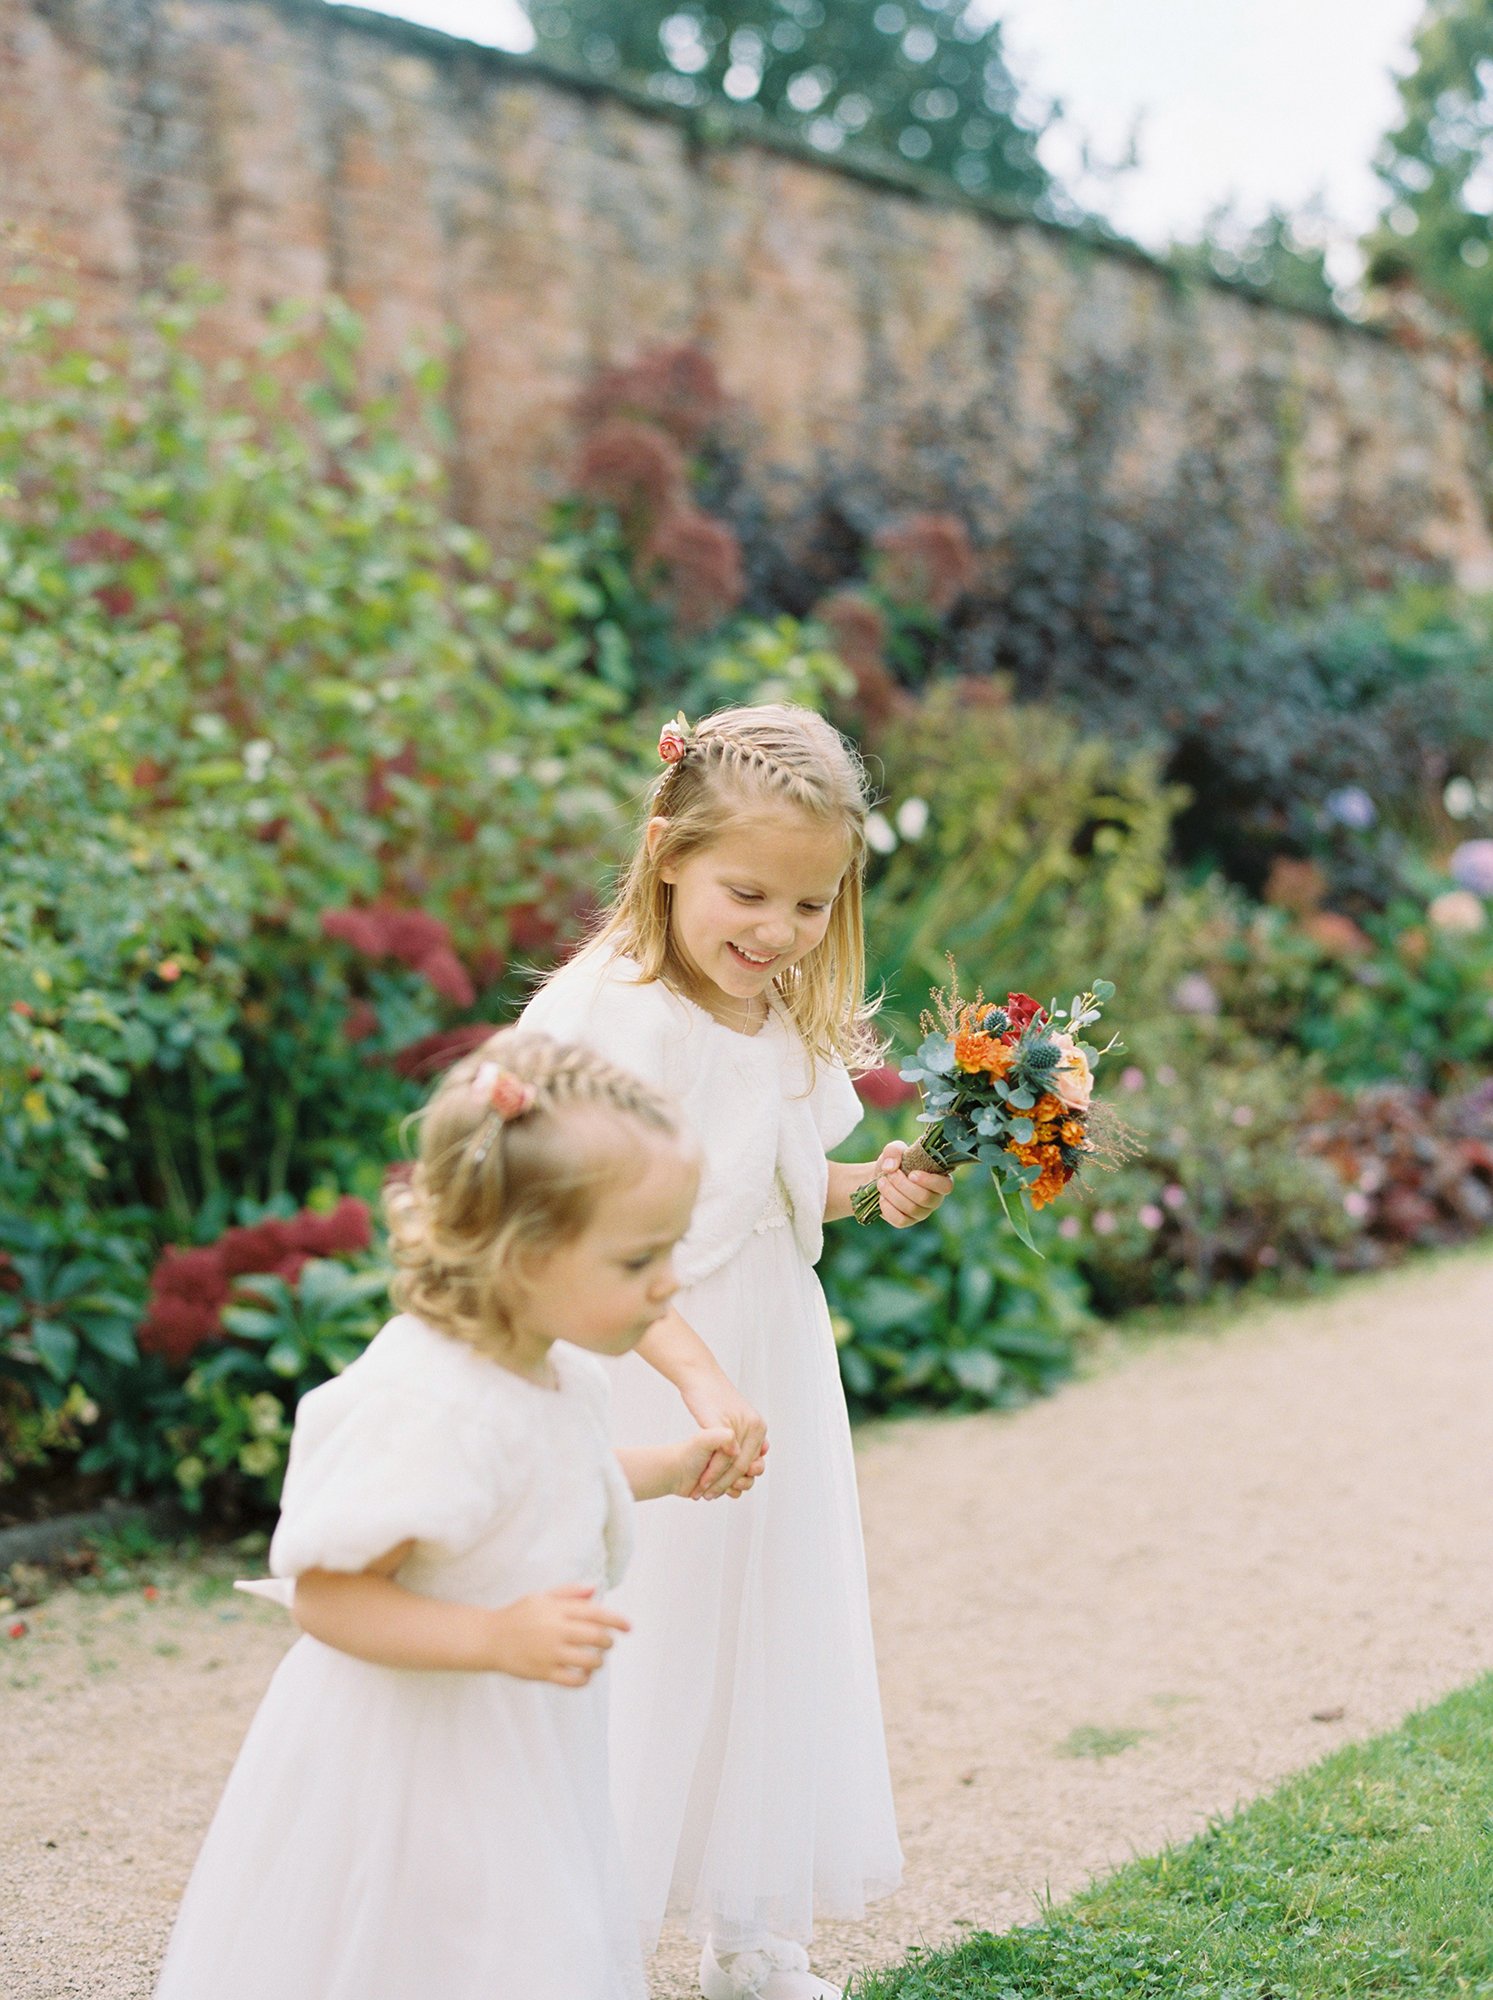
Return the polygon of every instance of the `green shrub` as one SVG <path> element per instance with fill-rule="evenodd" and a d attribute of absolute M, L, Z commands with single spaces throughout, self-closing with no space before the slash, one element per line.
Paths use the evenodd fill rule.
<path fill-rule="evenodd" d="M 1312 1095 L 1311 1071 L 1286 1052 L 1267 1060 L 1245 1054 L 1194 1063 L 1183 1072 L 1164 1062 L 1149 1072 L 1131 1064 L 1101 1072 L 1101 1083 L 1139 1134 L 1142 1152 L 1111 1175 L 1096 1175 L 1091 1200 L 1078 1209 L 1075 1247 L 1100 1309 L 1111 1314 L 1154 1303 L 1197 1302 L 1266 1274 L 1279 1276 L 1331 1267 L 1360 1227 L 1344 1203 L 1343 1185 L 1324 1159 L 1307 1154 L 1302 1143 Z"/>
<path fill-rule="evenodd" d="M 1127 1046 L 1171 1010 L 1170 991 L 1233 927 L 1228 893 L 1211 885 L 1189 888 L 1168 870 L 1169 831 L 1185 795 L 1161 781 L 1154 755 L 1086 735 L 1052 710 L 1009 703 L 997 692 L 958 682 L 937 687 L 884 741 L 879 759 L 886 798 L 872 836 L 885 851 L 873 857 L 866 897 L 867 950 L 874 974 L 888 989 L 882 1020 L 902 1048 L 915 1048 L 929 991 L 948 984 L 948 956 L 953 955 L 963 988 L 1065 995 L 1101 975 L 1118 987 L 1112 1017 Z"/>
<path fill-rule="evenodd" d="M 307 1264 L 293 1284 L 276 1276 L 247 1277 L 238 1303 L 227 1306 L 223 1316 L 230 1339 L 204 1352 L 184 1381 L 185 1411 L 170 1431 L 176 1482 L 189 1508 L 202 1505 L 203 1489 L 228 1482 L 259 1509 L 276 1505 L 284 1475 L 295 1408 L 301 1396 L 349 1365 L 388 1316 L 388 1271 L 380 1262 L 318 1259 Z"/>
<path fill-rule="evenodd" d="M 1331 926 L 1278 909 L 1257 909 L 1243 923 L 1221 958 L 1220 1001 L 1243 1028 L 1265 1040 L 1298 1048 L 1319 1058 L 1320 1073 L 1331 1083 L 1353 1088 L 1394 1081 L 1449 1092 L 1487 1074 L 1493 1063 L 1493 926 L 1469 932 L 1441 928 L 1427 919 L 1425 903 L 1398 899 L 1380 916 L 1365 916 L 1360 947 L 1343 950 Z"/>
<path fill-rule="evenodd" d="M 625 803 L 644 772 L 620 695 L 598 678 L 570 673 L 563 632 L 536 647 L 510 630 L 512 607 L 481 540 L 446 517 L 434 451 L 401 441 L 396 400 L 356 401 L 356 325 L 334 308 L 305 336 L 283 336 L 248 370 L 209 371 L 186 350 L 187 316 L 165 310 L 113 361 L 84 360 L 52 313 L 18 327 L 0 418 L 0 812 L 8 858 L 0 893 L 0 1182 L 24 1158 L 43 1199 L 57 1200 L 82 1177 L 103 1204 L 147 1200 L 183 1231 L 200 1204 L 222 1192 L 272 1195 L 350 1179 L 359 1158 L 385 1156 L 410 1088 L 368 1061 L 431 1032 L 482 990 L 512 1000 L 507 967 L 575 926 L 604 860 L 620 852 Z M 351 949 L 324 935 L 327 913 L 372 911 L 420 918 L 440 933 L 424 956 Z M 412 399 L 435 385 L 419 367 L 400 392 Z"/>

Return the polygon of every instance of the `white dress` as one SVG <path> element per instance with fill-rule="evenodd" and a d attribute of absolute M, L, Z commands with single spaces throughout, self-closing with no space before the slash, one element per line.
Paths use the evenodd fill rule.
<path fill-rule="evenodd" d="M 400 1670 L 366 1663 L 303 1635 L 282 1662 L 252 1723 L 191 1878 L 164 1963 L 155 2000 L 640 2000 L 645 1990 L 637 1929 L 607 1798 L 605 1671 L 580 1690 L 490 1673 Z M 590 1356 L 559 1344 L 552 1350 L 559 1388 L 530 1383 L 409 1315 L 393 1319 L 346 1372 L 302 1399 L 270 1568 L 283 1579 L 313 1567 L 358 1570 L 406 1538 L 417 1543 L 397 1580 L 421 1595 L 494 1607 L 558 1585 L 613 1583 L 629 1553 L 632 1503 L 609 1443 L 605 1372 Z"/>
<path fill-rule="evenodd" d="M 675 1262 L 682 1286 L 673 1303 L 769 1425 L 767 1476 L 741 1501 L 644 1510 L 635 1559 L 618 1602 L 635 1627 L 610 1673 L 613 1798 L 648 1944 L 667 1913 L 731 1949 L 774 1935 L 807 1943 L 817 1916 L 856 1916 L 899 1883 L 901 1869 L 876 1675 L 851 1437 L 829 1316 L 814 1266 L 821 1252 L 828 1153 L 860 1122 L 860 1104 L 842 1065 L 820 1063 L 811 1090 L 805 1046 L 781 1006 L 754 1037 L 734 1033 L 660 983 L 637 986 L 633 962 L 593 950 L 570 962 L 528 1005 L 523 1024 L 591 1046 L 673 1094 L 704 1154 L 701 1196 Z M 632 1446 L 677 1439 L 693 1427 L 676 1390 L 637 1356 L 612 1363 L 615 1440 Z"/>

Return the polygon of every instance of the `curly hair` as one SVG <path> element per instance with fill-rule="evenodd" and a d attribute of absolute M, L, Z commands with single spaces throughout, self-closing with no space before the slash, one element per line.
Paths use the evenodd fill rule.
<path fill-rule="evenodd" d="M 620 881 L 615 902 L 588 943 L 588 950 L 610 945 L 637 959 L 645 983 L 658 980 L 694 1000 L 696 980 L 679 952 L 670 921 L 671 893 L 662 871 L 711 846 L 733 823 L 775 808 L 786 808 L 845 834 L 848 852 L 846 869 L 823 941 L 774 981 L 778 992 L 812 1056 L 866 1069 L 881 1061 L 882 1049 L 871 1024 L 878 1002 L 866 1000 L 862 894 L 866 849 L 864 828 L 870 804 L 866 774 L 857 753 L 832 725 L 809 709 L 782 702 L 720 710 L 690 729 L 683 757 L 668 766 L 648 790 L 643 825 L 658 817 L 666 828 L 651 852 L 644 836 Z"/>
<path fill-rule="evenodd" d="M 496 1031 L 448 1072 L 422 1111 L 415 1115 L 419 1136 L 417 1157 L 409 1176 L 391 1181 L 383 1199 L 397 1272 L 391 1290 L 396 1306 L 477 1347 L 501 1346 L 510 1328 L 507 1301 L 516 1256 L 549 1250 L 574 1239 L 585 1228 L 600 1193 L 623 1177 L 650 1135 L 678 1140 L 681 1129 L 673 1108 L 660 1092 L 591 1051 L 519 1027 Z M 533 1090 L 533 1105 L 521 1115 L 500 1119 L 479 1081 L 479 1070 L 492 1063 Z"/>

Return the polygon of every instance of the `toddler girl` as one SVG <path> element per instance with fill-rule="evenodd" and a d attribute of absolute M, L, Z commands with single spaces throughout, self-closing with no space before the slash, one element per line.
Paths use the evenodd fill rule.
<path fill-rule="evenodd" d="M 612 1455 L 601 1356 L 624 1354 L 665 1311 L 676 1284 L 672 1258 L 694 1201 L 699 1168 L 672 1110 L 651 1087 L 592 1053 L 508 1029 L 451 1071 L 422 1115 L 418 1164 L 387 1199 L 401 1311 L 342 1375 L 307 1394 L 298 1409 L 270 1569 L 294 1583 L 294 1612 L 305 1633 L 279 1667 L 244 1744 L 190 1881 L 157 1988 L 157 2000 L 639 2000 L 644 1991 L 635 1918 L 621 1879 L 607 1793 L 603 1682 L 592 1680 L 627 1621 L 600 1601 L 629 1554 L 631 1495 L 691 1494 L 728 1429 L 700 1431 L 657 1449 Z"/>
<path fill-rule="evenodd" d="M 852 1917 L 899 1882 L 900 1863 L 879 1705 L 850 1434 L 829 1317 L 815 1272 L 824 1221 L 848 1215 L 851 1190 L 880 1172 L 883 1216 L 901 1226 L 930 1213 L 951 1186 L 946 1177 L 898 1172 L 896 1145 L 874 1164 L 830 1165 L 826 1159 L 861 1117 L 846 1067 L 878 1059 L 864 992 L 861 893 L 867 801 L 861 768 L 837 732 L 809 710 L 765 704 L 664 731 L 644 836 L 599 933 L 530 1002 L 524 1022 L 601 1050 L 675 1096 L 704 1160 L 699 1201 L 676 1262 L 682 1293 L 614 1375 L 615 1436 L 629 1444 L 659 1445 L 688 1433 L 689 1421 L 730 1427 L 734 1444 L 708 1466 L 700 1491 L 719 1492 L 749 1471 L 762 1450 L 764 1411 L 772 1435 L 767 1478 L 744 1508 L 659 1510 L 645 1523 L 625 1602 L 640 1631 L 611 1675 L 613 1795 L 649 1941 L 670 1912 L 702 1936 L 701 1991 L 711 2000 L 822 2000 L 836 1992 L 807 1968 L 815 1912 Z"/>

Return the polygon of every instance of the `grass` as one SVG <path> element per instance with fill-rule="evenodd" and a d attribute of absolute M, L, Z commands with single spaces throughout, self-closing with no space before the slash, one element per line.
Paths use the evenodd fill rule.
<path fill-rule="evenodd" d="M 1074 1729 L 1056 1748 L 1055 1754 L 1068 1758 L 1100 1760 L 1120 1754 L 1141 1742 L 1148 1732 L 1134 1727 L 1107 1728 L 1095 1725 L 1084 1725 Z"/>
<path fill-rule="evenodd" d="M 856 2000 L 1421 2000 L 1421 1996 L 1493 1996 L 1493 1680 L 1492 1675 L 1366 1745 L 1348 1747 L 1188 1844 L 1132 1864 L 1030 1927 L 997 1937 L 982 1934 L 945 1953 L 919 1953 L 902 1968 L 865 1977 L 852 1988 Z"/>

